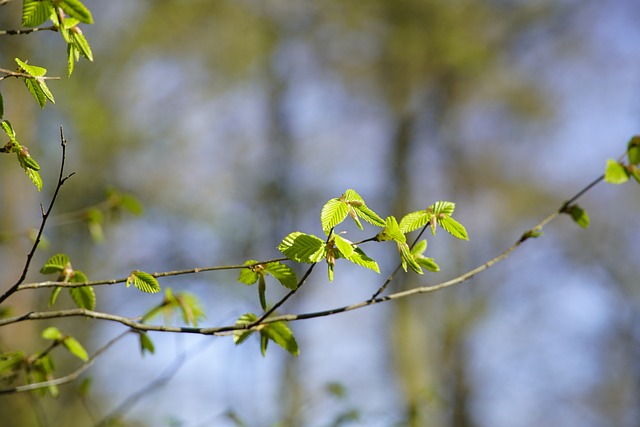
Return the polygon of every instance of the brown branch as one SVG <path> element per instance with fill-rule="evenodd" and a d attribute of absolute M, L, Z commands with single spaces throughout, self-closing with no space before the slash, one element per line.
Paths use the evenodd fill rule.
<path fill-rule="evenodd" d="M 60 190 L 65 181 L 73 175 L 73 173 L 65 177 L 64 174 L 64 169 L 66 157 L 66 146 L 67 142 L 64 136 L 62 125 L 60 128 L 60 134 L 62 150 L 62 155 L 59 175 L 56 187 L 47 211 L 42 211 L 42 220 L 38 232 L 31 249 L 27 256 L 27 258 L 21 275 L 17 282 L 1 295 L 0 296 L 0 304 L 10 296 L 17 291 L 19 287 L 24 281 L 28 272 L 31 262 L 40 242 L 47 220 L 50 215 Z"/>
<path fill-rule="evenodd" d="M 23 35 L 28 34 L 39 31 L 52 31 L 56 32 L 58 31 L 57 27 L 53 26 L 47 27 L 39 27 L 23 29 L 11 30 L 0 30 L 0 36 L 5 35 Z M 5 3 L 0 2 L 0 6 Z"/>
<path fill-rule="evenodd" d="M 58 77 L 51 77 L 45 76 L 35 77 L 29 74 L 14 71 L 2 68 L 0 68 L 0 73 L 4 73 L 6 75 L 1 77 L 0 76 L 0 80 L 2 80 L 10 77 L 23 78 L 33 79 L 50 80 L 59 80 L 62 78 Z"/>

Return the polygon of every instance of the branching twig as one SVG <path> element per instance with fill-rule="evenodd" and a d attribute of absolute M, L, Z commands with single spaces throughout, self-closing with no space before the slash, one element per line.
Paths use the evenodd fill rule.
<path fill-rule="evenodd" d="M 5 394 L 10 394 L 35 390 L 52 386 L 56 386 L 66 384 L 75 380 L 84 372 L 92 366 L 97 358 L 115 343 L 131 332 L 129 329 L 114 338 L 94 353 L 92 357 L 91 357 L 78 368 L 74 371 L 67 375 L 59 378 L 42 382 L 34 383 L 13 387 L 0 389 L 0 395 Z"/>
<path fill-rule="evenodd" d="M 0 76 L 0 81 L 10 77 L 36 79 L 34 76 L 28 74 L 10 70 L 2 68 L 0 68 L 0 73 L 6 74 L 4 76 Z M 37 78 L 37 79 L 48 80 L 60 80 L 60 77 L 55 77 L 41 76 Z"/>
<path fill-rule="evenodd" d="M 66 157 L 66 146 L 67 142 L 64 136 L 62 125 L 60 128 L 60 134 L 62 150 L 62 156 L 58 180 L 55 190 L 48 208 L 47 210 L 42 212 L 42 220 L 38 232 L 31 249 L 27 256 L 27 258 L 21 276 L 15 284 L 0 296 L 0 304 L 19 289 L 18 288 L 24 281 L 28 272 L 32 259 L 39 244 L 45 227 L 46 222 L 52 210 L 59 192 L 62 186 L 68 178 L 70 178 L 74 173 L 64 177 L 64 169 Z"/>

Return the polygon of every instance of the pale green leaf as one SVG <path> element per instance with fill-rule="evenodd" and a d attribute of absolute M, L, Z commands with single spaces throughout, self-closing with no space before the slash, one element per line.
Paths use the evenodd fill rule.
<path fill-rule="evenodd" d="M 91 310 L 95 310 L 96 298 L 95 293 L 92 287 L 88 286 L 83 286 L 79 287 L 75 287 L 69 288 L 70 294 L 77 307 L 86 309 Z"/>
<path fill-rule="evenodd" d="M 254 331 L 250 330 L 244 330 L 235 330 L 233 333 L 233 339 L 235 344 L 238 345 L 244 342 L 249 336 L 253 334 Z M 236 322 L 236 326 L 244 326 L 249 325 L 256 321 L 258 318 L 255 314 L 251 313 L 244 313 Z"/>
<path fill-rule="evenodd" d="M 423 267 L 432 272 L 439 272 L 440 268 L 433 258 L 424 257 L 422 256 L 415 256 L 415 260 L 417 264 Z"/>
<path fill-rule="evenodd" d="M 404 233 L 408 233 L 424 226 L 428 223 L 433 213 L 429 213 L 425 210 L 418 211 L 412 212 L 404 216 L 400 222 L 399 226 L 400 230 Z"/>
<path fill-rule="evenodd" d="M 577 205 L 573 205 L 568 208 L 565 212 L 569 214 L 574 221 L 582 228 L 588 228 L 590 223 L 590 219 L 586 211 Z"/>
<path fill-rule="evenodd" d="M 46 95 L 38 84 L 34 79 L 26 78 L 24 82 L 29 91 L 33 96 L 36 100 L 41 108 L 45 108 L 47 97 Z"/>
<path fill-rule="evenodd" d="M 406 236 L 402 231 L 395 217 L 389 216 L 386 220 L 384 229 L 376 236 L 376 241 L 385 241 L 392 240 L 398 242 L 406 242 Z"/>
<path fill-rule="evenodd" d="M 273 262 L 266 265 L 266 271 L 278 280 L 281 285 L 289 289 L 294 290 L 298 287 L 298 280 L 295 271 L 288 266 L 279 262 Z"/>
<path fill-rule="evenodd" d="M 87 7 L 83 3 L 78 0 L 62 0 L 60 6 L 69 16 L 77 19 L 84 23 L 89 24 L 93 24 L 93 19 L 91 13 Z"/>
<path fill-rule="evenodd" d="M 351 189 L 347 189 L 343 195 L 342 198 L 344 201 L 355 206 L 356 205 L 361 204 L 365 204 L 364 200 L 362 198 L 355 190 Z"/>
<path fill-rule="evenodd" d="M 0 353 L 0 378 L 8 371 L 15 371 L 18 369 L 25 359 L 25 354 L 20 351 L 10 351 L 12 352 Z"/>
<path fill-rule="evenodd" d="M 414 255 L 420 255 L 426 251 L 427 247 L 427 241 L 428 240 L 424 239 L 416 243 L 411 249 L 411 253 Z"/>
<path fill-rule="evenodd" d="M 334 242 L 335 246 L 344 257 L 348 258 L 352 255 L 354 251 L 354 247 L 352 243 L 338 235 L 334 235 Z"/>
<path fill-rule="evenodd" d="M 267 310 L 266 288 L 266 282 L 264 276 L 261 275 L 259 278 L 258 290 L 259 300 L 261 308 L 265 311 Z"/>
<path fill-rule="evenodd" d="M 251 265 L 255 267 L 249 267 L 241 269 L 238 279 L 238 281 L 247 285 L 251 285 L 255 284 L 258 279 L 259 274 L 254 271 L 256 267 L 257 260 L 248 260 L 243 264 L 247 265 Z"/>
<path fill-rule="evenodd" d="M 297 262 L 312 263 L 318 262 L 323 258 L 325 245 L 324 241 L 315 236 L 306 234 L 301 232 L 294 232 L 286 236 L 280 244 L 278 248 L 286 257 Z"/>
<path fill-rule="evenodd" d="M 337 197 L 328 201 L 323 207 L 321 213 L 321 223 L 323 230 L 327 233 L 346 218 L 348 211 L 348 206 L 345 202 L 338 199 Z"/>
<path fill-rule="evenodd" d="M 143 332 L 139 332 L 139 338 L 141 354 L 144 355 L 146 351 L 152 354 L 155 352 L 155 348 L 153 343 L 151 339 L 149 337 L 147 333 Z"/>
<path fill-rule="evenodd" d="M 77 49 L 72 45 L 71 44 L 67 44 L 67 58 L 68 74 L 69 78 L 72 74 L 74 70 L 76 59 L 77 61 L 76 56 L 78 53 Z"/>
<path fill-rule="evenodd" d="M 43 266 L 40 271 L 41 274 L 49 274 L 62 272 L 64 270 L 66 265 L 70 263 L 70 259 L 67 255 L 62 253 L 59 253 L 52 256 Z"/>
<path fill-rule="evenodd" d="M 464 226 L 454 219 L 450 217 L 437 217 L 437 222 L 443 229 L 456 238 L 464 240 L 468 240 L 468 235 L 466 230 Z"/>
<path fill-rule="evenodd" d="M 49 17 L 53 11 L 53 6 L 50 0 L 23 0 L 22 19 L 21 25 L 24 27 L 36 27 L 44 23 Z"/>
<path fill-rule="evenodd" d="M 87 361 L 89 358 L 88 354 L 84 348 L 75 338 L 69 336 L 64 338 L 63 345 L 68 349 L 71 354 L 84 361 Z"/>
<path fill-rule="evenodd" d="M 176 293 L 174 301 L 181 313 L 183 321 L 188 325 L 190 324 L 197 327 L 199 321 L 205 319 L 206 317 L 204 310 L 198 298 L 194 294 L 183 291 Z"/>
<path fill-rule="evenodd" d="M 356 211 L 357 215 L 363 219 L 367 222 L 373 225 L 383 227 L 385 226 L 385 221 L 381 217 L 368 207 L 365 204 L 357 206 L 352 206 Z"/>
<path fill-rule="evenodd" d="M 622 164 L 612 159 L 608 159 L 605 172 L 605 181 L 612 184 L 621 184 L 627 182 L 629 178 L 629 175 Z"/>
<path fill-rule="evenodd" d="M 10 138 L 13 141 L 15 141 L 16 135 L 14 130 L 11 124 L 8 120 L 3 120 L 0 124 L 5 132 Z"/>
<path fill-rule="evenodd" d="M 52 326 L 45 329 L 44 329 L 41 335 L 43 339 L 53 340 L 55 341 L 60 340 L 64 337 L 63 336 L 62 332 L 57 328 Z"/>
<path fill-rule="evenodd" d="M 640 136 L 635 136 L 631 138 L 628 144 L 627 153 L 628 160 L 631 165 L 636 165 L 640 164 Z M 1 113 L 0 116 L 1 118 Z"/>
<path fill-rule="evenodd" d="M 367 268 L 376 272 L 380 273 L 379 267 L 376 261 L 370 258 L 359 248 L 355 247 L 353 252 L 347 259 L 351 262 L 357 265 Z"/>
<path fill-rule="evenodd" d="M 410 250 L 408 244 L 399 242 L 397 243 L 401 258 L 402 266 L 405 272 L 407 271 L 407 265 L 414 271 L 419 274 L 424 274 L 420 266 L 416 261 Z"/>
<path fill-rule="evenodd" d="M 48 306 L 50 307 L 54 305 L 63 287 L 57 286 L 55 287 L 54 287 L 49 299 Z"/>
<path fill-rule="evenodd" d="M 25 172 L 29 178 L 37 188 L 39 192 L 40 191 L 42 190 L 43 184 L 40 174 L 37 171 L 30 168 L 26 168 Z"/>
<path fill-rule="evenodd" d="M 276 322 L 266 325 L 262 330 L 261 328 L 260 333 L 276 343 L 293 355 L 299 355 L 299 350 L 298 345 L 293 334 L 285 322 Z"/>
<path fill-rule="evenodd" d="M 41 77 L 45 75 L 47 71 L 45 68 L 28 64 L 18 58 L 15 58 L 15 61 L 20 67 L 23 72 L 33 77 Z"/>
<path fill-rule="evenodd" d="M 85 37 L 80 31 L 77 27 L 71 30 L 70 29 L 71 35 L 71 39 L 74 46 L 80 54 L 90 61 L 93 61 L 93 54 L 91 49 Z"/>
<path fill-rule="evenodd" d="M 428 211 L 432 212 L 437 215 L 444 215 L 448 216 L 452 215 L 455 209 L 455 203 L 446 201 L 438 201 L 427 208 L 427 212 Z"/>
<path fill-rule="evenodd" d="M 137 270 L 134 270 L 126 280 L 126 286 L 128 287 L 132 284 L 141 291 L 149 293 L 155 293 L 160 291 L 160 287 L 158 282 L 155 277 L 145 272 Z"/>

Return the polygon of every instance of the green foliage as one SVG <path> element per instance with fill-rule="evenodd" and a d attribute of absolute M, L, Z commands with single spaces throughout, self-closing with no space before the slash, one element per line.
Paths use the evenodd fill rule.
<path fill-rule="evenodd" d="M 564 210 L 565 213 L 569 214 L 574 221 L 582 228 L 588 228 L 590 223 L 590 219 L 586 211 L 577 205 L 571 205 Z"/>
<path fill-rule="evenodd" d="M 141 354 L 144 356 L 146 352 L 153 354 L 155 353 L 155 347 L 152 341 L 149 337 L 147 333 L 139 331 L 138 330 L 140 348 Z"/>
<path fill-rule="evenodd" d="M 138 270 L 133 270 L 126 280 L 126 286 L 128 287 L 132 284 L 138 289 L 144 292 L 149 293 L 156 293 L 160 291 L 160 287 L 158 282 L 155 277 L 148 273 Z"/>
<path fill-rule="evenodd" d="M 188 325 L 198 326 L 198 322 L 206 318 L 204 310 L 197 297 L 191 293 L 182 291 L 174 294 L 171 288 L 167 288 L 162 302 L 157 306 L 153 308 L 143 316 L 143 320 L 148 320 L 159 314 L 163 315 L 167 323 L 177 314 L 181 316 L 184 323 Z"/>
<path fill-rule="evenodd" d="M 605 171 L 605 181 L 612 184 L 621 184 L 627 182 L 629 179 L 629 175 L 627 171 L 623 165 L 613 159 L 608 159 Z"/>
<path fill-rule="evenodd" d="M 23 146 L 17 141 L 15 132 L 11 124 L 8 120 L 2 120 L 0 125 L 10 139 L 8 143 L 4 147 L 0 148 L 0 153 L 16 153 L 18 161 L 20 165 L 25 171 L 27 175 L 37 188 L 41 192 L 43 183 L 39 173 L 40 167 L 36 161 L 29 154 L 27 147 Z"/>
<path fill-rule="evenodd" d="M 404 233 L 408 233 L 424 226 L 429 223 L 432 230 L 432 234 L 436 235 L 436 226 L 438 225 L 454 237 L 464 240 L 468 240 L 468 235 L 464 226 L 451 217 L 455 208 L 455 203 L 446 201 L 440 201 L 431 205 L 425 210 L 413 212 L 408 214 L 403 217 L 399 224 L 400 230 Z"/>
<path fill-rule="evenodd" d="M 268 346 L 268 342 L 272 341 L 279 345 L 294 356 L 299 355 L 299 350 L 297 342 L 293 334 L 285 322 L 274 322 L 260 325 L 257 329 L 260 335 L 261 348 L 262 356 L 266 355 L 266 351 Z M 246 329 L 243 329 L 234 331 L 234 341 L 237 346 L 246 341 L 247 338 L 253 334 L 256 330 Z M 236 326 L 249 326 L 256 322 L 258 318 L 254 313 L 245 313 L 236 322 Z"/>
<path fill-rule="evenodd" d="M 23 0 L 22 21 L 22 27 L 36 27 L 44 23 L 54 11 L 52 0 Z"/>
<path fill-rule="evenodd" d="M 60 343 L 72 354 L 83 361 L 87 361 L 89 358 L 88 354 L 82 345 L 73 337 L 64 335 L 60 330 L 54 327 L 47 327 L 42 333 L 42 337 L 45 339 Z"/>
<path fill-rule="evenodd" d="M 280 244 L 278 248 L 286 257 L 296 262 L 311 263 L 315 263 L 321 260 L 325 255 L 325 242 L 317 237 L 313 235 L 306 234 L 301 232 L 293 232 L 286 236 Z"/>
<path fill-rule="evenodd" d="M 43 78 L 46 74 L 47 70 L 45 68 L 28 64 L 17 58 L 14 59 L 19 66 L 19 72 L 27 74 L 31 77 L 29 78 L 25 78 L 24 82 L 30 92 L 34 97 L 42 109 L 46 105 L 46 101 L 48 100 L 55 104 L 55 101 L 53 95 L 46 84 L 45 80 Z"/>
<path fill-rule="evenodd" d="M 364 201 L 360 195 L 352 189 L 347 189 L 343 195 L 338 198 L 330 199 L 323 207 L 321 211 L 321 224 L 324 232 L 328 235 L 331 230 L 337 225 L 346 219 L 348 214 L 362 231 L 363 228 L 360 218 L 373 225 L 380 226 L 384 226 L 384 221 L 374 211 L 367 207 Z"/>
<path fill-rule="evenodd" d="M 82 271 L 73 269 L 72 265 L 69 258 L 66 254 L 58 253 L 45 262 L 44 266 L 40 270 L 40 274 L 58 274 L 56 281 L 60 282 L 77 283 L 84 283 L 89 281 L 87 277 Z M 80 287 L 70 287 L 69 292 L 72 299 L 79 308 L 85 308 L 91 310 L 95 309 L 96 301 L 95 292 L 91 286 L 82 286 Z M 49 299 L 49 306 L 52 306 L 56 301 L 62 287 L 55 287 Z"/>
<path fill-rule="evenodd" d="M 267 310 L 266 291 L 266 285 L 265 276 L 272 275 L 283 286 L 289 289 L 293 290 L 297 289 L 298 283 L 297 277 L 294 271 L 288 266 L 279 262 L 263 263 L 259 263 L 254 260 L 249 260 L 244 263 L 248 267 L 241 269 L 238 281 L 247 285 L 252 285 L 259 282 L 258 290 L 260 303 L 263 310 Z"/>
<path fill-rule="evenodd" d="M 640 164 L 640 136 L 637 135 L 632 137 L 628 143 L 627 148 L 627 155 L 630 165 L 636 165 Z"/>

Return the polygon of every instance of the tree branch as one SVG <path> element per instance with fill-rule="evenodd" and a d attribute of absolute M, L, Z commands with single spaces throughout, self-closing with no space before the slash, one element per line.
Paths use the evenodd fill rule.
<path fill-rule="evenodd" d="M 58 31 L 57 27 L 53 26 L 47 27 L 39 27 L 23 29 L 11 30 L 0 30 L 0 36 L 5 35 L 23 35 L 28 34 L 39 31 L 52 31 L 56 32 Z M 0 6 L 4 4 L 10 0 L 4 0 L 4 2 L 0 1 Z"/>

